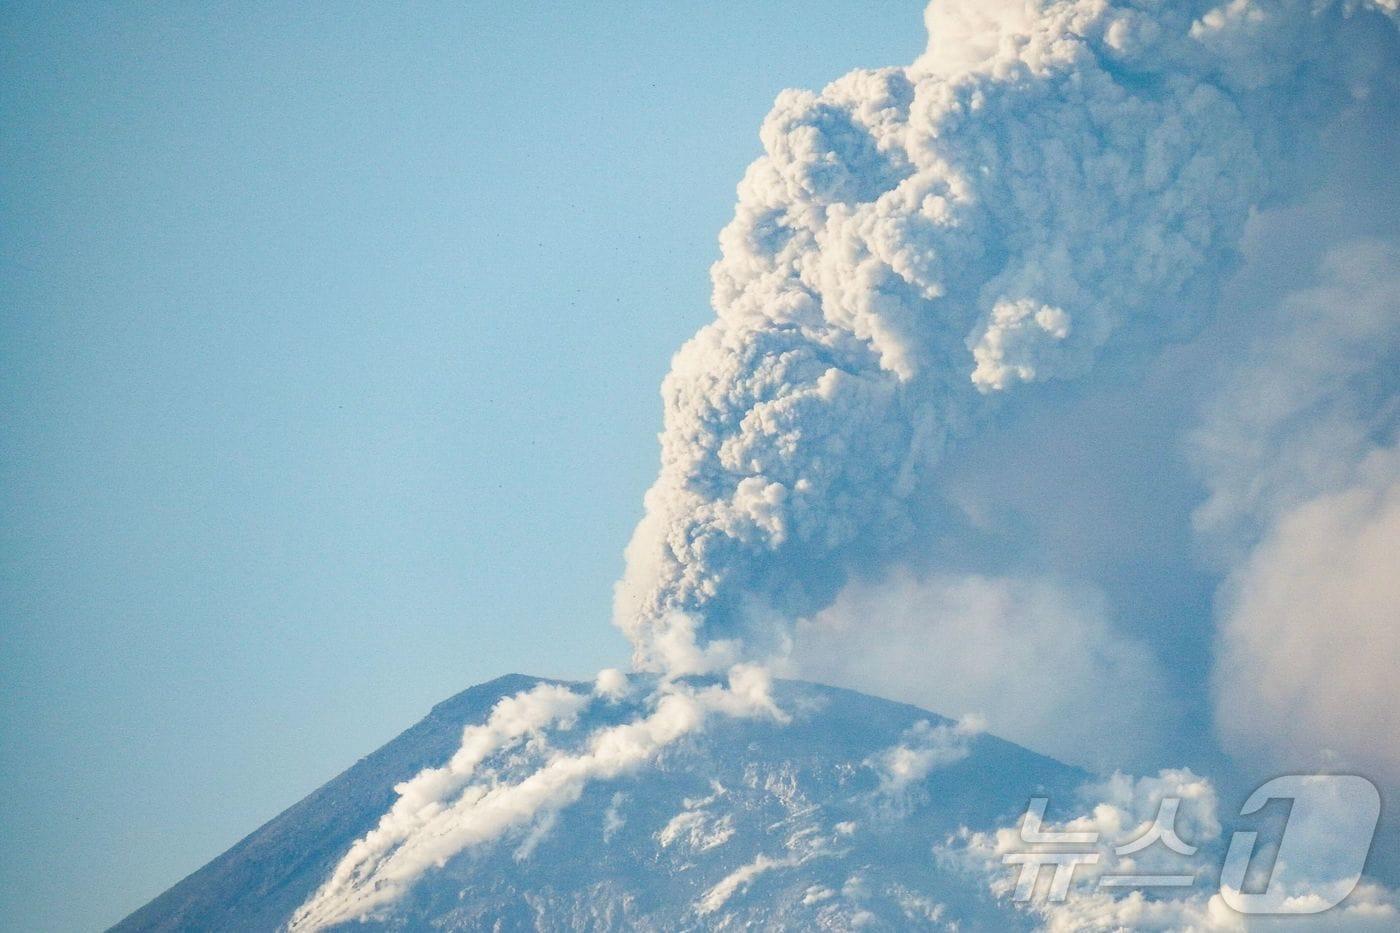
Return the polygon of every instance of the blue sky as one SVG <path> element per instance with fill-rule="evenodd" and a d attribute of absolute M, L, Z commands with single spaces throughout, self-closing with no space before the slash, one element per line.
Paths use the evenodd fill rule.
<path fill-rule="evenodd" d="M 610 591 L 656 464 L 660 380 L 676 347 L 709 317 L 707 271 L 744 165 L 758 153 L 757 126 L 781 87 L 818 86 L 852 67 L 910 60 L 923 45 L 918 4 L 831 3 L 798 18 L 788 3 L 570 9 L 485 4 L 378 7 L 8 4 L 0 37 L 0 505 L 0 787 L 0 915 L 9 929 L 87 929 L 113 922 L 465 686 L 510 671 L 579 676 L 626 658 L 625 641 L 609 627 Z"/>

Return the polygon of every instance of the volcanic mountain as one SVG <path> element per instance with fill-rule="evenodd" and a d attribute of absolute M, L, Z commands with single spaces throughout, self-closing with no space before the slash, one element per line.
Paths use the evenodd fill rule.
<path fill-rule="evenodd" d="M 773 696 L 790 720 L 716 719 L 639 770 L 588 785 L 581 798 L 546 824 L 467 850 L 420 878 L 405 896 L 374 917 L 342 928 L 385 930 L 667 930 L 760 927 L 767 929 L 1019 929 L 1031 922 L 988 893 L 986 880 L 940 854 L 959 830 L 1014 825 L 1033 795 L 1068 800 L 1087 776 L 1081 771 L 921 709 L 850 691 L 796 681 L 778 681 Z M 283 929 L 297 908 L 312 896 L 354 841 L 372 829 L 396 799 L 395 785 L 447 760 L 457 748 L 464 727 L 483 722 L 496 702 L 545 681 L 511 674 L 469 689 L 434 707 L 427 717 L 120 922 L 113 931 L 271 931 Z M 576 724 L 579 732 L 636 714 L 625 700 Z"/>

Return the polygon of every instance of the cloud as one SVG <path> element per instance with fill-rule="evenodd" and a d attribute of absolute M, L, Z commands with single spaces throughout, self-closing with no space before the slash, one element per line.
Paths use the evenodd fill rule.
<path fill-rule="evenodd" d="M 367 879 L 375 878 L 384 864 L 452 814 L 449 807 L 478 774 L 479 769 L 490 757 L 519 746 L 528 738 L 540 742 L 546 726 L 568 729 L 587 704 L 588 697 L 557 685 L 543 684 L 497 702 L 484 724 L 465 727 L 461 746 L 445 766 L 425 769 L 413 778 L 394 787 L 399 797 L 373 830 L 354 843 L 312 901 L 299 910 L 292 926 L 309 930 L 333 921 L 318 922 L 345 909 L 345 901 L 369 909 L 386 899 L 392 900 L 403 887 L 403 877 L 395 885 L 382 887 L 376 892 L 356 890 Z M 410 880 L 417 873 L 411 869 L 403 874 Z"/>
<path fill-rule="evenodd" d="M 382 860 L 426 828 L 441 814 L 443 803 L 452 799 L 471 781 L 484 761 L 529 739 L 539 740 L 547 726 L 568 730 L 587 702 L 587 697 L 559 685 L 543 684 L 497 703 L 484 724 L 465 727 L 460 748 L 445 766 L 425 769 L 410 780 L 394 787 L 399 798 L 373 831 L 355 843 L 342 860 L 329 884 L 338 885 Z"/>
<path fill-rule="evenodd" d="M 599 728 L 587 735 L 580 750 L 569 752 L 550 748 L 542 735 L 531 763 L 519 777 L 519 766 L 480 774 L 463 788 L 433 783 L 434 768 L 398 788 L 403 797 L 378 828 L 353 845 L 325 883 L 296 911 L 289 929 L 309 932 L 375 914 L 395 902 L 426 872 L 472 846 L 495 840 L 512 831 L 544 827 L 527 838 L 523 855 L 550 825 L 559 810 L 576 801 L 589 781 L 609 778 L 638 769 L 675 741 L 702 728 L 709 716 L 785 718 L 772 702 L 767 671 L 742 664 L 731 671 L 728 683 L 699 687 L 673 682 L 661 685 L 651 697 L 649 712 L 618 725 Z M 534 691 L 500 701 L 489 719 L 515 720 L 517 712 L 528 710 L 530 723 L 543 723 L 544 715 L 533 715 L 540 699 Z"/>
<path fill-rule="evenodd" d="M 1357 480 L 1340 490 L 1320 495 L 1284 512 L 1226 586 L 1215 681 L 1218 724 L 1227 746 L 1293 769 L 1322 765 L 1350 767 L 1400 787 L 1400 749 L 1389 738 L 1400 734 L 1400 697 L 1395 678 L 1400 666 L 1400 484 L 1400 449 L 1393 448 L 1372 454 L 1357 467 Z"/>
<path fill-rule="evenodd" d="M 1226 368 L 1227 381 L 1211 404 L 1193 438 L 1195 457 L 1210 495 L 1194 516 L 1195 525 L 1225 560 L 1236 559 L 1259 541 L 1279 515 L 1321 492 L 1346 487 L 1363 459 L 1392 440 L 1400 428 L 1400 409 L 1394 400 L 1400 384 L 1400 244 L 1381 240 L 1362 240 L 1332 247 L 1322 261 L 1318 283 L 1290 295 L 1255 327 L 1258 334 Z"/>
<path fill-rule="evenodd" d="M 620 701 L 626 696 L 629 688 L 629 682 L 626 674 L 614 667 L 600 670 L 596 676 L 593 691 L 595 695 L 614 702 Z"/>
<path fill-rule="evenodd" d="M 875 583 L 852 583 L 829 608 L 797 624 L 791 662 L 802 677 L 842 684 L 915 704 L 950 715 L 980 714 L 990 731 L 1068 762 L 1108 768 L 1136 759 L 1153 749 L 1156 723 L 1170 722 L 1172 701 L 1150 651 L 1112 628 L 1103 599 L 1092 587 L 1066 585 L 1052 580 L 943 574 L 922 579 L 902 571 Z"/>
<path fill-rule="evenodd" d="M 1209 5 L 952 0 L 929 5 L 929 50 L 909 67 L 854 71 L 819 92 L 783 91 L 760 130 L 765 154 L 747 170 L 712 273 L 716 318 L 678 352 L 665 382 L 661 466 L 616 591 L 614 619 L 632 641 L 637 666 L 661 671 L 696 659 L 671 622 L 678 613 L 700 620 L 690 634 L 701 647 L 720 642 L 749 659 L 765 659 L 785 641 L 791 620 L 829 604 L 848 574 L 886 567 L 920 520 L 920 485 L 948 450 L 974 430 L 996 398 L 1042 381 L 1081 377 L 1118 333 L 1170 337 L 1210 310 L 1216 282 L 1231 268 L 1247 217 L 1263 201 L 1301 195 L 1284 167 L 1310 148 L 1316 106 L 1347 97 L 1368 78 L 1358 59 L 1336 53 L 1337 34 L 1376 27 L 1379 19 L 1353 5 L 1282 0 Z"/>
<path fill-rule="evenodd" d="M 1229 748 L 1277 766 L 1298 770 L 1322 764 L 1352 766 L 1394 786 L 1400 785 L 1400 753 L 1380 737 L 1400 734 L 1400 699 L 1392 679 L 1400 659 L 1400 580 L 1394 572 L 1400 542 L 1400 247 L 1379 240 L 1337 246 L 1324 259 L 1319 284 L 1289 296 L 1234 370 L 1195 436 L 1197 459 L 1211 494 L 1195 515 L 1196 526 L 1229 571 L 1219 596 L 1219 635 L 1214 682 L 1218 729 Z"/>
<path fill-rule="evenodd" d="M 867 760 L 864 764 L 875 769 L 879 782 L 879 793 L 886 796 L 898 796 L 911 786 L 920 783 L 932 772 L 966 758 L 970 752 L 969 739 L 986 728 L 979 716 L 965 716 L 957 722 L 935 726 L 926 720 L 921 720 L 905 731 L 898 744 L 882 749 Z"/>

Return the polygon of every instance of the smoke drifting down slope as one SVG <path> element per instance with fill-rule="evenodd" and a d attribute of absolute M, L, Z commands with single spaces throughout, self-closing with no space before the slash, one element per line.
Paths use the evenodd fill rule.
<path fill-rule="evenodd" d="M 928 7 L 929 50 L 909 67 L 853 72 L 816 93 L 784 91 L 760 131 L 766 154 L 748 169 L 713 272 L 715 319 L 680 350 L 665 382 L 661 469 L 627 553 L 627 573 L 617 586 L 613 618 L 633 643 L 635 667 L 659 675 L 639 717 L 600 729 L 566 749 L 551 744 L 586 704 L 605 705 L 629 688 L 615 672 L 601 674 L 592 697 L 565 696 L 548 687 L 522 695 L 467 737 L 453 761 L 399 786 L 400 800 L 298 913 L 292 928 L 309 931 L 382 911 L 428 871 L 464 849 L 520 830 L 534 839 L 591 781 L 633 771 L 714 716 L 783 719 L 770 694 L 766 664 L 787 650 L 794 620 L 825 606 L 851 571 L 887 568 L 914 532 L 927 473 L 1006 394 L 1046 380 L 1082 378 L 1118 334 L 1134 345 L 1154 344 L 1189 331 L 1231 263 L 1250 211 L 1267 200 L 1294 197 L 1296 153 L 1308 150 L 1306 114 L 1354 92 L 1368 80 L 1363 63 L 1337 50 L 1351 30 L 1376 28 L 1396 4 L 1264 0 L 1193 4 L 955 0 Z M 509 749 L 538 764 L 524 779 L 481 764 Z M 677 678 L 717 672 L 728 681 L 706 686 Z"/>

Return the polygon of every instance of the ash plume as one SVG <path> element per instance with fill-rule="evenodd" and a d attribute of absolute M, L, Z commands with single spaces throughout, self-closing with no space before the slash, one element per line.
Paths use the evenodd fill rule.
<path fill-rule="evenodd" d="M 614 619 L 635 645 L 634 662 L 645 670 L 691 670 L 735 656 L 763 658 L 781 650 L 793 618 L 822 608 L 851 571 L 885 566 L 917 523 L 921 479 L 1001 397 L 1033 383 L 1084 376 L 1116 335 L 1148 345 L 1188 333 L 1232 263 L 1246 219 L 1261 202 L 1296 196 L 1295 152 L 1307 146 L 1305 117 L 1366 78 L 1331 67 L 1347 60 L 1338 37 L 1394 5 L 1235 0 L 1224 5 L 953 0 L 928 6 L 929 50 L 909 67 L 854 71 L 819 92 L 784 91 L 761 128 L 765 153 L 746 172 L 712 275 L 716 318 L 680 350 L 665 381 L 661 468 L 628 551 L 626 574 L 616 589 Z M 684 615 L 698 645 L 686 644 Z"/>

